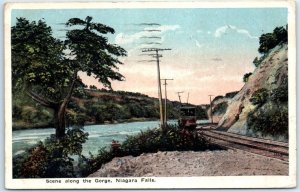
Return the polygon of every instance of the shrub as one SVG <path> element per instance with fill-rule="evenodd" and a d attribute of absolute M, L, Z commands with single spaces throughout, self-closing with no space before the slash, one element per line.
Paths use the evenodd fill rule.
<path fill-rule="evenodd" d="M 251 72 L 249 73 L 244 74 L 243 78 L 243 82 L 246 82 L 244 83 L 248 82 L 249 77 L 253 74 Z"/>
<path fill-rule="evenodd" d="M 222 114 L 226 112 L 228 106 L 227 102 L 224 102 L 217 104 L 213 109 L 212 113 L 215 115 L 217 115 Z"/>
<path fill-rule="evenodd" d="M 288 86 L 286 85 L 279 87 L 271 91 L 271 94 L 270 99 L 276 103 L 287 102 L 288 100 Z"/>
<path fill-rule="evenodd" d="M 255 67 L 258 67 L 261 63 L 262 60 L 260 59 L 257 58 L 259 57 L 255 57 L 254 61 L 253 59 L 253 65 L 254 63 Z"/>
<path fill-rule="evenodd" d="M 264 136 L 269 135 L 273 136 L 277 136 L 282 135 L 287 138 L 288 136 L 288 110 L 287 106 L 280 107 L 276 105 L 268 104 L 248 114 L 247 122 L 248 126 L 248 130 L 249 128 L 255 132 L 259 132 Z"/>
<path fill-rule="evenodd" d="M 268 90 L 264 88 L 260 88 L 262 89 L 259 89 L 253 93 L 250 99 L 250 102 L 254 105 L 262 106 L 267 100 L 268 98 Z"/>
<path fill-rule="evenodd" d="M 53 135 L 45 140 L 45 142 L 39 142 L 34 146 L 26 151 L 26 152 L 13 157 L 13 178 L 51 178 L 74 177 L 77 175 L 73 165 L 74 159 L 70 157 L 73 155 L 81 155 L 82 149 L 82 145 L 87 139 L 88 134 L 83 132 L 80 128 L 68 129 L 65 137 L 59 140 Z"/>

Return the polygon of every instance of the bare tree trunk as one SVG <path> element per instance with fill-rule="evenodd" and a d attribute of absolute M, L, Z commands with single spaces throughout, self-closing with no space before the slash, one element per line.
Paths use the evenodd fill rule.
<path fill-rule="evenodd" d="M 65 122 L 65 117 L 66 105 L 61 104 L 54 112 L 55 124 L 56 134 L 55 132 L 56 138 L 60 139 L 64 137 L 65 135 L 65 127 L 66 129 Z"/>
<path fill-rule="evenodd" d="M 58 138 L 59 139 L 64 137 L 65 135 L 66 124 L 65 119 L 66 110 L 67 106 L 71 99 L 72 94 L 75 86 L 75 83 L 77 79 L 77 72 L 75 72 L 73 76 L 73 80 L 71 85 L 70 86 L 67 96 L 65 97 L 63 101 L 55 111 L 55 122 L 56 134 L 56 138 Z"/>

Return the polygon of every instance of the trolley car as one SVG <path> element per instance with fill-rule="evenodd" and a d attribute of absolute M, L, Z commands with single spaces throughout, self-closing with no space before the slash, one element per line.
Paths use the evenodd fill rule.
<path fill-rule="evenodd" d="M 197 122 L 196 115 L 196 109 L 195 107 L 187 106 L 183 106 L 181 107 L 180 108 L 180 117 L 178 121 L 180 127 L 191 130 L 193 130 L 195 129 L 197 125 L 196 120 Z"/>

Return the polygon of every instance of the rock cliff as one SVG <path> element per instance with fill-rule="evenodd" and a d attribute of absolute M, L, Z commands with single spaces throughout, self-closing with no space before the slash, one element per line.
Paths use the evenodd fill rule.
<path fill-rule="evenodd" d="M 273 108 L 274 104 L 268 100 L 262 106 L 254 105 L 251 99 L 256 91 L 264 89 L 267 93 L 267 95 L 271 95 L 273 91 L 281 87 L 287 86 L 288 78 L 288 48 L 287 44 L 281 44 L 272 49 L 268 54 L 266 54 L 260 65 L 256 69 L 242 88 L 233 98 L 227 101 L 228 105 L 226 112 L 222 117 L 218 123 L 218 127 L 226 130 L 229 132 L 237 133 L 245 135 L 263 137 L 279 140 L 285 141 L 287 140 L 286 136 L 273 138 L 275 137 L 269 135 L 265 135 L 252 131 L 249 127 L 247 120 L 249 118 L 249 114 L 254 112 L 261 108 L 261 109 L 268 108 Z M 286 109 L 287 107 L 287 101 L 286 103 Z"/>

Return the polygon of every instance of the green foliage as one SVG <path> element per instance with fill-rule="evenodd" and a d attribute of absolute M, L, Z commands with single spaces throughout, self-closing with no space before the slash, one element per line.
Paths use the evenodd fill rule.
<path fill-rule="evenodd" d="M 93 90 L 97 90 L 97 87 L 95 85 L 91 85 L 90 84 L 89 89 Z"/>
<path fill-rule="evenodd" d="M 270 99 L 276 103 L 277 103 L 281 104 L 279 103 L 287 102 L 288 100 L 288 86 L 286 85 L 282 85 L 284 86 L 281 86 L 277 88 L 272 90 L 271 93 Z"/>
<path fill-rule="evenodd" d="M 276 36 L 277 42 L 278 44 L 282 43 L 286 43 L 288 40 L 288 30 L 287 32 L 288 27 L 286 24 L 286 28 L 282 26 L 280 27 L 276 27 L 273 31 L 274 35 Z"/>
<path fill-rule="evenodd" d="M 87 16 L 85 20 L 82 20 L 78 18 L 71 18 L 66 24 L 67 27 L 75 27 L 77 28 L 69 31 L 66 33 L 67 38 L 66 43 L 68 48 L 70 49 L 73 56 L 76 56 L 76 60 L 73 62 L 75 71 L 82 71 L 86 72 L 89 76 L 93 74 L 105 87 L 111 88 L 110 80 L 122 80 L 124 77 L 113 69 L 118 69 L 117 65 L 122 63 L 116 57 L 122 56 L 126 56 L 126 51 L 122 48 L 114 44 L 110 44 L 107 40 L 107 38 L 103 36 L 103 34 L 114 33 L 114 29 L 105 25 L 99 23 L 95 23 L 91 22 L 92 18 L 93 17 Z"/>
<path fill-rule="evenodd" d="M 45 140 L 45 142 L 39 142 L 34 146 L 24 153 L 17 155 L 13 157 L 13 178 L 57 178 L 74 177 L 77 175 L 74 169 L 74 159 L 70 157 L 73 155 L 81 155 L 82 149 L 82 144 L 87 140 L 88 134 L 83 132 L 80 128 L 68 129 L 65 137 L 59 140 L 53 135 Z"/>
<path fill-rule="evenodd" d="M 262 34 L 260 38 L 259 37 L 259 42 L 260 46 L 258 50 L 260 54 L 261 53 L 267 53 L 270 49 L 274 48 L 277 44 L 277 40 L 275 35 L 272 33 L 265 33 L 267 34 Z"/>
<path fill-rule="evenodd" d="M 264 136 L 272 135 L 270 136 L 283 136 L 288 139 L 288 110 L 287 106 L 281 106 L 270 104 L 266 105 L 262 106 L 264 107 L 259 108 L 248 114 L 247 122 L 248 126 L 248 130 L 249 128 L 255 132 L 259 132 Z"/>
<path fill-rule="evenodd" d="M 262 106 L 268 99 L 269 95 L 268 90 L 264 88 L 260 88 L 262 89 L 259 89 L 253 93 L 250 99 L 250 102 L 254 105 Z"/>
<path fill-rule="evenodd" d="M 244 82 L 246 83 L 251 75 L 253 74 L 251 72 L 249 73 L 244 74 L 243 81 Z"/>
<path fill-rule="evenodd" d="M 214 107 L 212 111 L 213 115 L 215 115 L 224 114 L 226 111 L 228 106 L 227 102 L 223 102 L 221 103 L 220 103 L 215 106 Z"/>
<path fill-rule="evenodd" d="M 260 38 L 259 39 L 259 45 L 260 43 L 259 50 L 258 48 L 259 53 L 263 53 L 264 54 L 268 52 L 268 51 L 281 43 L 286 43 L 288 39 L 288 34 L 287 29 L 286 29 L 283 27 L 276 27 L 273 31 L 273 33 L 270 33 L 262 34 Z"/>
<path fill-rule="evenodd" d="M 258 59 L 258 57 L 255 57 L 254 61 L 253 59 L 253 65 L 254 63 L 255 67 L 257 67 L 261 64 L 262 60 L 263 59 Z"/>
<path fill-rule="evenodd" d="M 42 20 L 30 22 L 24 18 L 18 18 L 15 26 L 11 27 L 12 55 L 12 68 L 13 96 L 17 90 L 22 90 L 23 94 L 27 94 L 36 102 L 43 106 L 53 110 L 53 123 L 56 129 L 57 137 L 63 137 L 65 133 L 65 119 L 67 108 L 72 96 L 76 96 L 85 97 L 83 89 L 85 86 L 77 74 L 80 71 L 86 72 L 89 76 L 93 74 L 104 86 L 111 88 L 110 80 L 122 80 L 123 76 L 115 70 L 119 69 L 117 65 L 122 64 L 118 59 L 119 56 L 126 56 L 126 51 L 122 48 L 114 44 L 110 44 L 107 39 L 103 34 L 114 33 L 114 29 L 99 23 L 95 23 L 91 22 L 92 18 L 88 16 L 85 21 L 77 18 L 70 19 L 66 24 L 67 28 L 73 26 L 66 34 L 67 38 L 64 42 L 53 37 L 51 28 Z M 68 113 L 69 122 L 82 124 L 83 114 Z M 29 119 L 31 119 L 35 117 L 23 117 Z"/>
<path fill-rule="evenodd" d="M 52 30 L 45 22 L 41 20 L 37 22 L 30 22 L 24 18 L 18 18 L 16 25 L 12 27 L 11 31 L 12 59 L 12 79 L 14 90 L 23 89 L 29 89 L 34 90 L 45 96 L 49 97 L 53 100 L 58 100 L 60 95 L 59 91 L 55 88 L 60 86 L 70 80 L 67 78 L 70 76 L 68 66 L 62 64 L 64 55 L 63 53 L 64 47 L 63 42 L 52 37 Z M 37 85 L 43 85 L 43 88 L 42 88 Z M 64 78 L 56 78 L 58 77 L 66 77 Z"/>

